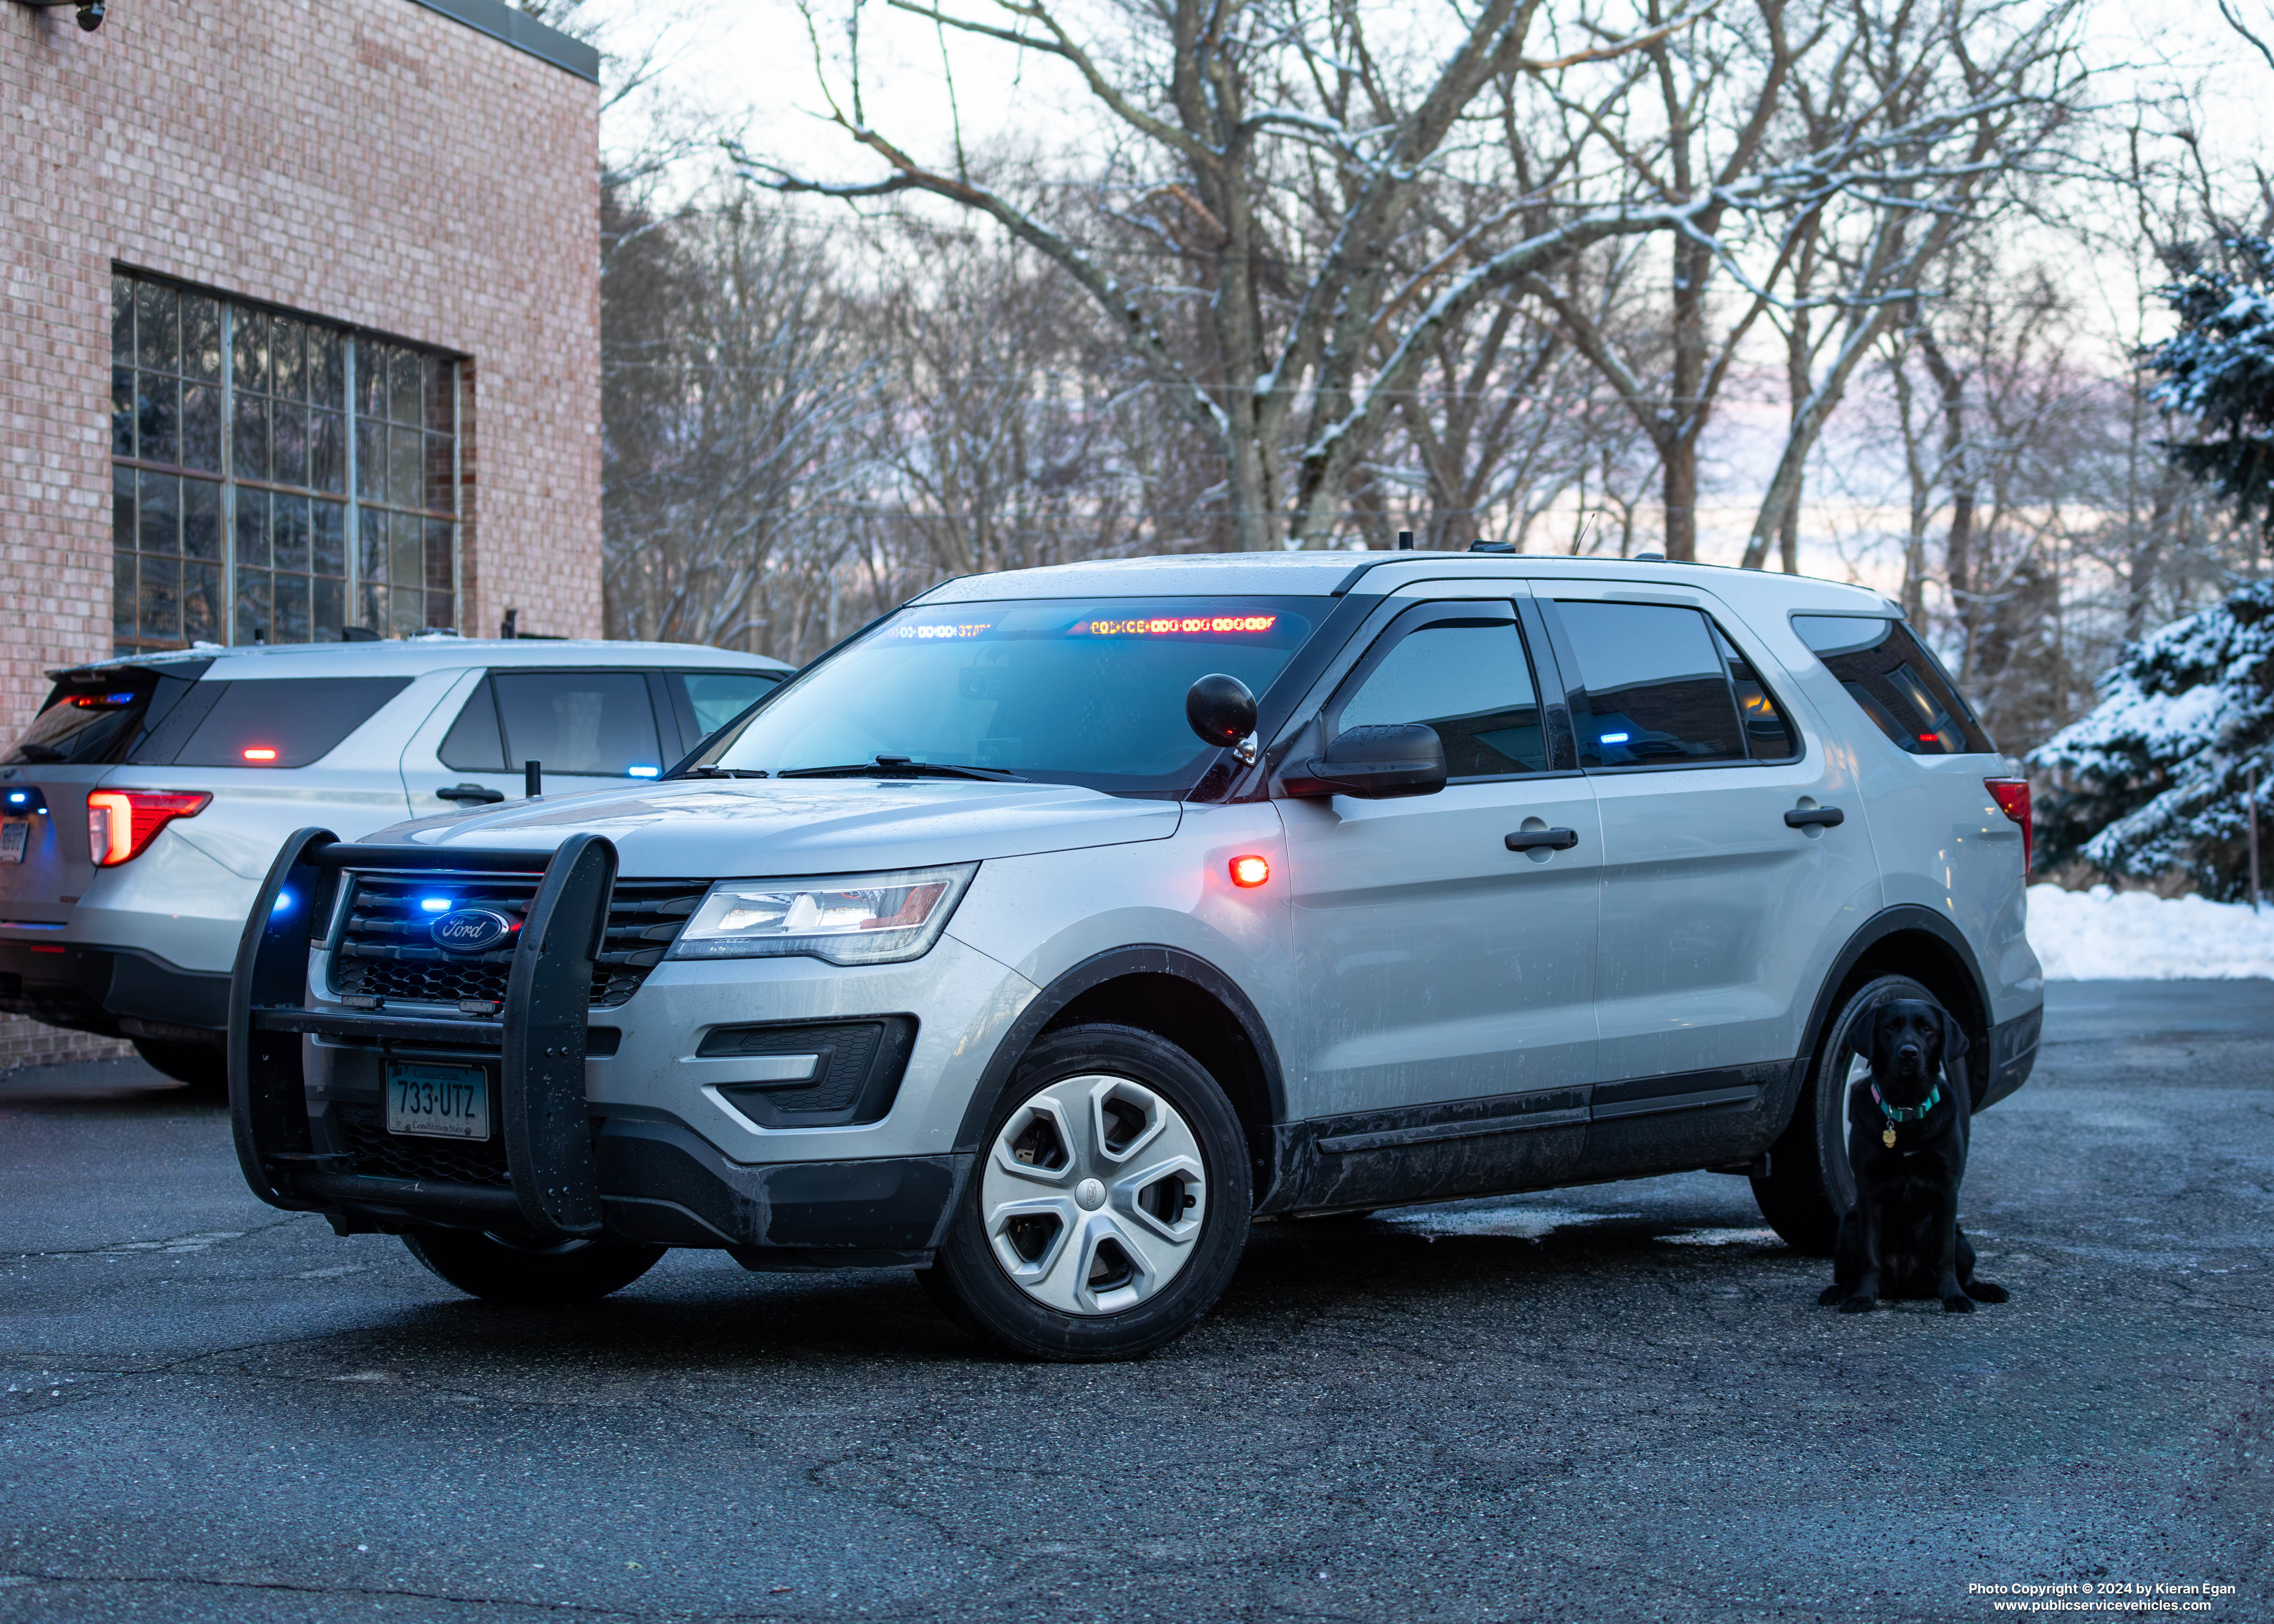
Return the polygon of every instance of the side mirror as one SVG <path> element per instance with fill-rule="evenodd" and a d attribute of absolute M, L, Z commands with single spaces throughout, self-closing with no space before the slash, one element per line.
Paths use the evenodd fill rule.
<path fill-rule="evenodd" d="M 1290 767 L 1281 779 L 1287 793 L 1297 797 L 1316 797 L 1339 793 L 1373 799 L 1435 793 L 1446 786 L 1447 772 L 1442 740 L 1433 728 L 1420 724 L 1359 726 L 1338 734 L 1324 756 Z"/>
<path fill-rule="evenodd" d="M 1258 717 L 1258 702 L 1249 688 L 1238 679 L 1222 673 L 1201 676 L 1193 683 L 1186 696 L 1186 716 L 1194 733 L 1207 743 L 1220 748 L 1235 748 L 1255 731 Z"/>

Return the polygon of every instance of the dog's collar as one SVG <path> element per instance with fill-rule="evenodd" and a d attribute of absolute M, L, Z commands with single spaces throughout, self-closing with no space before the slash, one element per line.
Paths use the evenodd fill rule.
<path fill-rule="evenodd" d="M 1940 1091 L 1939 1083 L 1934 1085 L 1926 1099 L 1918 1106 L 1909 1108 L 1892 1107 L 1886 1102 L 1875 1080 L 1871 1086 L 1871 1096 L 1889 1123 L 1906 1123 L 1924 1119 L 1939 1103 Z"/>

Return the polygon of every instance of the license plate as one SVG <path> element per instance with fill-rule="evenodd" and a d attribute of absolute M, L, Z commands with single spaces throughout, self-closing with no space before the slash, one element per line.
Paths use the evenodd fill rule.
<path fill-rule="evenodd" d="M 31 823 L 27 819 L 11 819 L 0 823 L 0 862 L 20 864 L 26 860 Z"/>
<path fill-rule="evenodd" d="M 488 1077 L 484 1068 L 391 1062 L 386 1070 L 387 1132 L 396 1134 L 484 1139 L 490 1138 Z"/>

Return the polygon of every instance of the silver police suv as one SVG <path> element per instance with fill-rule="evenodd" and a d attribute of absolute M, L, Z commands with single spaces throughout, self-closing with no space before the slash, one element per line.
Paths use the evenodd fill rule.
<path fill-rule="evenodd" d="M 312 821 L 354 837 L 420 814 L 522 797 L 533 759 L 544 782 L 560 788 L 655 778 L 771 688 L 789 667 L 756 657 L 685 645 L 527 639 L 494 642 L 432 634 L 402 641 L 190 649 L 56 671 L 49 700 L 0 766 L 0 1007 L 62 1026 L 130 1038 L 152 1065 L 194 1086 L 222 1087 L 229 979 L 248 908 L 286 837 Z"/>
<path fill-rule="evenodd" d="M 621 1288 L 672 1246 L 723 1248 L 753 1271 L 910 1266 L 951 1313 L 1021 1356 L 1073 1359 L 1128 1357 L 1182 1334 L 1225 1288 L 1251 1222 L 1705 1168 L 1750 1177 L 1767 1221 L 1797 1247 L 1826 1252 L 1851 1194 L 1842 1143 L 1849 1027 L 1886 996 L 1939 999 L 1970 1039 L 1950 1079 L 1977 1109 L 2022 1084 L 2037 1046 L 2041 971 L 2023 933 L 2029 804 L 1942 669 L 1885 599 L 1851 586 L 1681 564 L 1472 553 L 1181 557 L 1083 564 L 952 581 L 910 602 L 786 682 L 660 782 L 419 819 L 355 842 L 303 829 L 282 851 L 247 920 L 232 989 L 231 1092 L 243 1169 L 262 1198 L 353 1231 L 395 1232 L 445 1281 L 499 1301 L 568 1302 Z"/>

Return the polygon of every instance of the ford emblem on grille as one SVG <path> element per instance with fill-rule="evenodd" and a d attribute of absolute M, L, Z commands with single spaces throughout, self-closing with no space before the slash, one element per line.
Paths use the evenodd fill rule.
<path fill-rule="evenodd" d="M 471 953 L 489 950 L 509 935 L 514 927 L 511 919 L 487 909 L 470 909 L 455 910 L 434 920 L 429 928 L 433 941 L 447 951 Z"/>

